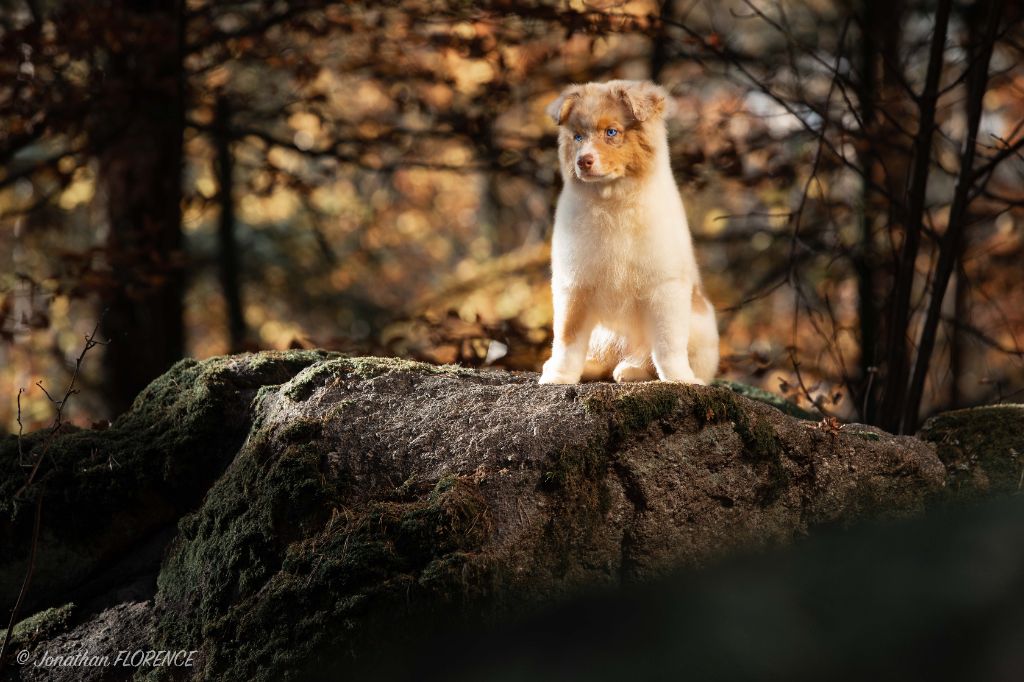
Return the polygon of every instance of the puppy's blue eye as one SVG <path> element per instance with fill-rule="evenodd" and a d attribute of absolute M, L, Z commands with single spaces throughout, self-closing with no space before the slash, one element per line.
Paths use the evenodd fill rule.
<path fill-rule="evenodd" d="M 608 128 L 606 131 L 606 135 L 609 137 L 613 137 L 617 135 L 619 131 L 617 129 L 613 128 Z"/>
<path fill-rule="evenodd" d="M 574 135 L 574 139 L 576 142 L 580 142 L 583 140 L 583 136 L 582 135 L 577 133 L 577 134 Z"/>

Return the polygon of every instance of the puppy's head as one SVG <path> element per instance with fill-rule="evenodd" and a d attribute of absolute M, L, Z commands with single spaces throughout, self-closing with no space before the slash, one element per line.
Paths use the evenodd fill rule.
<path fill-rule="evenodd" d="M 633 81 L 615 80 L 604 83 L 591 83 L 569 86 L 549 105 L 548 112 L 559 126 L 559 156 L 564 179 L 588 183 L 608 182 L 628 177 L 643 177 L 652 167 L 657 147 L 654 140 L 655 130 L 664 130 L 664 116 L 668 96 L 662 88 L 649 81 Z"/>

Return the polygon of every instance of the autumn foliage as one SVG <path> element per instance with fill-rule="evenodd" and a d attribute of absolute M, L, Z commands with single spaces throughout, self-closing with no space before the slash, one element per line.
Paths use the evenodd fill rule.
<path fill-rule="evenodd" d="M 1024 88 L 1022 15 L 1014 3 L 986 0 L 971 4 L 791 2 L 417 2 L 361 3 L 169 0 L 7 3 L 0 32 L 0 423 L 15 428 L 17 388 L 62 383 L 86 333 L 102 315 L 103 355 L 80 379 L 79 421 L 111 416 L 124 409 L 138 389 L 183 354 L 205 357 L 230 351 L 313 346 L 479 366 L 538 369 L 551 337 L 546 245 L 557 184 L 554 128 L 543 109 L 566 83 L 617 77 L 658 79 L 673 94 L 672 157 L 713 301 L 719 309 L 724 375 L 785 394 L 830 415 L 913 432 L 920 416 L 942 408 L 1015 399 L 1024 388 L 1024 292 L 1021 288 Z M 48 422 L 49 401 L 31 391 L 22 398 L 26 424 Z"/>

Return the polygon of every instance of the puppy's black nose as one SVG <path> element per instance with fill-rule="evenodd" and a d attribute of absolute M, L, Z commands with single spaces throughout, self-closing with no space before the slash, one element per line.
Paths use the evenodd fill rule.
<path fill-rule="evenodd" d="M 589 170 L 593 167 L 594 163 L 594 156 L 591 154 L 585 154 L 578 158 L 577 163 L 578 167 L 582 170 Z"/>

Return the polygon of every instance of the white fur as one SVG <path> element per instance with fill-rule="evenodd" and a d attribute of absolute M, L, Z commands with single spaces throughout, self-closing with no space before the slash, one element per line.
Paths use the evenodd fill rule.
<path fill-rule="evenodd" d="M 564 187 L 556 207 L 552 248 L 552 283 L 556 334 L 551 358 L 545 363 L 539 383 L 565 384 L 609 374 L 618 382 L 658 379 L 701 385 L 712 380 L 718 365 L 718 335 L 713 307 L 708 304 L 704 313 L 697 316 L 692 309 L 691 298 L 695 286 L 700 292 L 700 278 L 683 204 L 671 170 L 664 122 L 659 119 L 647 122 L 654 148 L 653 169 L 642 179 L 627 177 L 601 182 L 584 182 L 563 170 Z M 563 319 L 574 298 L 587 301 L 585 319 L 575 340 L 559 338 Z"/>

